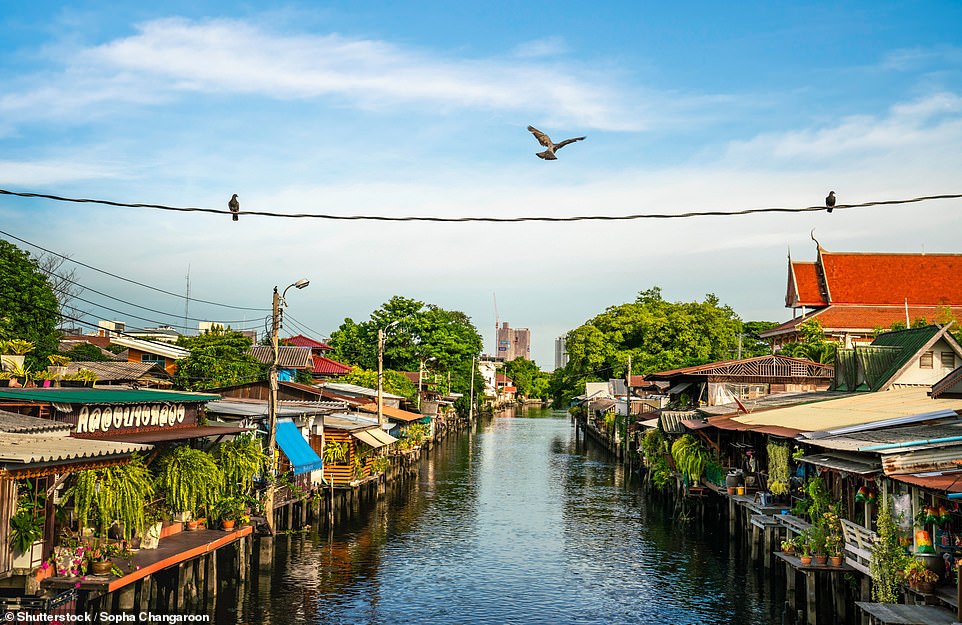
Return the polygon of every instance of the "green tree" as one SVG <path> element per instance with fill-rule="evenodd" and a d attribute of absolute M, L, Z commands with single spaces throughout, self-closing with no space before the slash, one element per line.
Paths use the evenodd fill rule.
<path fill-rule="evenodd" d="M 471 363 L 473 358 L 479 355 L 482 347 L 482 339 L 468 316 L 458 311 L 450 311 L 420 301 L 399 296 L 395 296 L 373 312 L 369 320 L 358 323 L 349 318 L 333 333 L 329 342 L 336 359 L 369 370 L 377 370 L 377 342 L 378 328 L 385 331 L 384 357 L 384 370 L 407 371 L 420 371 L 421 361 L 429 361 L 433 371 L 451 375 L 453 392 L 468 393 L 472 374 Z M 463 402 L 458 407 L 460 411 L 465 406 Z"/>
<path fill-rule="evenodd" d="M 176 388 L 186 390 L 197 390 L 215 388 L 266 379 L 269 368 L 255 359 L 249 352 L 252 343 L 250 338 L 238 332 L 216 327 L 210 331 L 194 337 L 180 336 L 176 344 L 191 351 L 190 356 L 177 361 L 177 370 L 174 376 L 174 384 Z"/>
<path fill-rule="evenodd" d="M 834 363 L 838 345 L 837 343 L 826 341 L 826 336 L 818 319 L 811 318 L 798 324 L 797 329 L 801 341 L 785 344 L 779 353 L 785 356 L 806 359 L 825 364 Z"/>
<path fill-rule="evenodd" d="M 60 318 L 58 301 L 47 279 L 40 269 L 37 260 L 7 241 L 0 239 L 0 340 L 22 339 L 34 343 L 34 350 L 26 356 L 26 365 L 36 370 L 47 366 L 47 356 L 56 352 L 60 334 L 56 331 Z"/>
<path fill-rule="evenodd" d="M 554 372 L 550 382 L 551 392 L 562 402 L 581 392 L 585 381 L 625 378 L 629 356 L 632 363 L 632 374 L 642 374 L 732 358 L 737 352 L 737 335 L 743 331 L 742 322 L 730 307 L 721 305 L 717 297 L 709 293 L 702 302 L 667 302 L 657 286 L 640 293 L 634 302 L 611 307 L 566 335 L 566 345 L 569 361 L 566 366 Z"/>
<path fill-rule="evenodd" d="M 760 321 L 750 321 L 743 324 L 742 341 L 742 358 L 749 358 L 759 356 L 768 355 L 772 353 L 771 347 L 769 343 L 759 337 L 760 333 L 775 327 L 780 324 L 778 322 Z"/>
<path fill-rule="evenodd" d="M 76 362 L 102 362 L 111 360 L 95 345 L 88 343 L 81 343 L 74 346 L 70 349 L 61 353 Z"/>
<path fill-rule="evenodd" d="M 517 396 L 524 398 L 547 398 L 549 394 L 549 382 L 550 376 L 540 370 L 535 362 L 520 357 L 505 364 L 504 373 L 514 384 L 517 389 Z"/>

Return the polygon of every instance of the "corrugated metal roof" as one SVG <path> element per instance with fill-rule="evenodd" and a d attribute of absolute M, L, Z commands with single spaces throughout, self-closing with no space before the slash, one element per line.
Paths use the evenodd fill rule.
<path fill-rule="evenodd" d="M 312 361 L 313 373 L 317 374 L 332 375 L 343 375 L 351 372 L 353 367 L 341 363 L 321 355 L 314 355 Z"/>
<path fill-rule="evenodd" d="M 208 413 L 246 417 L 266 417 L 269 413 L 268 403 L 264 401 L 241 401 L 229 399 L 209 402 L 206 408 Z M 279 402 L 277 410 L 277 415 L 287 417 L 329 414 L 337 410 L 343 410 L 345 406 L 342 402 Z"/>
<path fill-rule="evenodd" d="M 932 490 L 942 491 L 948 493 L 962 493 L 962 471 L 931 472 L 918 474 L 909 474 L 893 475 L 887 476 L 892 479 Z"/>
<path fill-rule="evenodd" d="M 392 419 L 407 422 L 412 422 L 421 419 L 423 415 L 388 406 L 382 406 L 382 414 Z M 369 413 L 377 413 L 377 405 L 376 404 L 366 404 L 359 407 L 359 409 Z"/>
<path fill-rule="evenodd" d="M 365 429 L 378 426 L 377 420 L 354 413 L 339 413 L 331 415 L 325 415 L 323 423 L 325 428 L 331 427 L 335 429 L 350 430 Z"/>
<path fill-rule="evenodd" d="M 283 345 L 278 347 L 278 367 L 286 369 L 306 369 L 312 367 L 312 354 L 311 349 L 306 347 L 288 346 Z M 250 348 L 250 352 L 253 357 L 261 363 L 271 365 L 273 362 L 274 355 L 272 346 L 267 346 L 255 345 Z"/>
<path fill-rule="evenodd" d="M 81 369 L 87 369 L 96 374 L 98 381 L 114 381 L 137 380 L 148 375 L 156 378 L 167 379 L 171 377 L 164 368 L 155 363 L 147 362 L 106 362 L 84 361 L 74 361 L 66 365 L 66 374 L 75 374 Z"/>
<path fill-rule="evenodd" d="M 0 406 L 4 399 L 8 400 L 42 402 L 52 402 L 68 404 L 110 404 L 143 403 L 195 402 L 205 402 L 220 399 L 219 395 L 213 394 L 147 389 L 85 388 L 55 388 L 11 389 L 0 389 Z"/>
<path fill-rule="evenodd" d="M 286 344 L 299 347 L 305 347 L 313 349 L 326 350 L 332 350 L 331 346 L 323 342 L 299 334 L 282 340 Z"/>
<path fill-rule="evenodd" d="M 191 351 L 168 343 L 137 339 L 120 336 L 112 336 L 110 342 L 127 348 L 158 355 L 175 360 L 179 360 L 188 357 Z"/>
<path fill-rule="evenodd" d="M 46 464 L 60 464 L 79 460 L 128 455 L 135 452 L 144 452 L 151 449 L 151 445 L 74 438 L 67 436 L 47 436 L 24 434 L 0 433 L 0 463 L 6 464 L 8 469 L 15 469 L 19 465 Z"/>
<path fill-rule="evenodd" d="M 945 399 L 933 400 L 927 396 L 925 389 L 905 388 L 850 396 L 834 400 L 795 406 L 733 417 L 735 421 L 749 425 L 770 425 L 794 428 L 804 431 L 827 431 L 847 426 L 931 412 L 937 409 L 962 410 L 962 400 Z"/>
<path fill-rule="evenodd" d="M 54 432 L 59 432 L 66 436 L 74 428 L 71 424 L 54 421 L 0 410 L 0 431 L 11 433 L 32 434 L 45 433 L 52 436 Z"/>
<path fill-rule="evenodd" d="M 962 422 L 955 421 L 948 423 L 921 425 L 912 425 L 874 430 L 867 430 L 829 436 L 814 439 L 807 441 L 815 446 L 826 449 L 857 451 L 874 446 L 894 444 L 937 438 L 946 438 L 962 435 Z M 897 453 L 905 449 L 892 449 L 887 453 Z"/>
<path fill-rule="evenodd" d="M 800 461 L 808 464 L 860 475 L 867 475 L 882 472 L 882 463 L 870 456 L 854 454 L 848 454 L 841 452 L 829 452 L 827 453 L 816 453 L 803 456 Z"/>
<path fill-rule="evenodd" d="M 328 382 L 322 385 L 322 387 L 340 393 L 345 393 L 377 398 L 377 393 L 376 389 L 372 389 L 352 384 Z M 387 399 L 394 399 L 399 400 L 404 399 L 404 397 L 383 392 L 383 397 Z"/>
<path fill-rule="evenodd" d="M 668 433 L 683 433 L 687 431 L 682 422 L 688 419 L 698 418 L 696 411 L 661 411 L 660 416 L 662 430 Z"/>
<path fill-rule="evenodd" d="M 947 393 L 962 393 L 962 366 L 949 373 L 949 374 L 932 386 L 930 396 L 936 399 Z"/>
<path fill-rule="evenodd" d="M 795 392 L 766 395 L 753 399 L 742 400 L 742 405 L 751 413 L 796 405 L 836 399 L 853 395 L 853 393 L 844 393 L 833 391 L 814 391 L 810 392 Z M 728 415 L 736 415 L 741 412 L 736 403 L 711 406 L 701 406 L 696 410 L 709 416 Z"/>
<path fill-rule="evenodd" d="M 882 465 L 886 475 L 942 471 L 957 468 L 960 460 L 962 460 L 962 444 L 956 442 L 955 444 L 919 449 L 907 452 L 897 453 L 882 456 Z"/>

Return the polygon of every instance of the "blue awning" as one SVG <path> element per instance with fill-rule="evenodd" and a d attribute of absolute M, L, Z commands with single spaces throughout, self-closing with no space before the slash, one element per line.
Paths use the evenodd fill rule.
<path fill-rule="evenodd" d="M 323 468 L 323 461 L 309 445 L 293 422 L 288 420 L 283 420 L 277 422 L 276 439 L 278 444 L 293 466 L 295 474 L 301 474 Z"/>

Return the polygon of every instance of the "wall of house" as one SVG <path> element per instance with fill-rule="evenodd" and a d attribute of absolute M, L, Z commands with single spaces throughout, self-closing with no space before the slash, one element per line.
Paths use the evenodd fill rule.
<path fill-rule="evenodd" d="M 940 380 L 962 363 L 949 345 L 944 339 L 940 339 L 928 351 L 932 352 L 931 366 L 923 368 L 923 358 L 915 358 L 907 370 L 896 380 L 894 384 L 923 385 L 931 385 Z M 946 359 L 951 353 L 954 366 L 942 366 L 942 354 L 946 354 Z"/>
<path fill-rule="evenodd" d="M 358 442 L 347 430 L 325 428 L 324 435 L 325 442 L 347 443 L 348 449 L 348 455 L 343 464 L 324 464 L 324 478 L 336 486 L 347 485 L 353 480 L 362 478 L 370 475 L 370 466 L 373 459 L 371 455 L 367 458 L 360 478 L 354 476 L 352 463 L 355 455 L 358 451 Z M 312 434 L 310 438 L 310 443 L 315 452 L 323 458 L 323 449 L 320 435 Z"/>
<path fill-rule="evenodd" d="M 9 520 L 16 512 L 17 489 L 15 480 L 3 479 L 0 483 L 0 519 L 4 519 L 0 524 L 0 576 L 13 570 L 14 555 L 10 543 L 10 527 Z"/>
<path fill-rule="evenodd" d="M 133 348 L 128 348 L 128 362 L 134 362 L 138 363 L 143 362 L 143 356 L 146 352 Z M 177 369 L 176 360 L 164 357 L 164 367 L 168 374 L 173 375 L 176 373 Z"/>

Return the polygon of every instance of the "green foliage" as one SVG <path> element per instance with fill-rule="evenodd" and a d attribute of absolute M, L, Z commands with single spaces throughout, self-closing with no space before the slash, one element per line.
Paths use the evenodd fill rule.
<path fill-rule="evenodd" d="M 769 343 L 759 337 L 759 333 L 777 326 L 779 322 L 759 321 L 751 321 L 743 323 L 742 334 L 742 358 L 749 358 L 771 354 L 771 347 Z"/>
<path fill-rule="evenodd" d="M 801 341 L 789 343 L 783 346 L 779 353 L 788 357 L 801 358 L 824 364 L 834 363 L 838 346 L 835 342 L 826 342 L 824 332 L 820 323 L 817 319 L 811 318 L 797 325 Z"/>
<path fill-rule="evenodd" d="M 673 442 L 671 449 L 671 454 L 677 468 L 687 479 L 689 483 L 693 483 L 701 478 L 707 465 L 712 459 L 711 452 L 699 441 L 689 434 L 685 434 Z"/>
<path fill-rule="evenodd" d="M 196 516 L 201 509 L 209 507 L 218 497 L 223 488 L 223 475 L 211 455 L 201 450 L 193 449 L 186 445 L 182 445 L 167 453 L 160 461 L 157 482 L 165 497 L 167 508 L 170 512 L 190 511 Z"/>
<path fill-rule="evenodd" d="M 787 445 L 780 444 L 769 442 L 767 446 L 768 464 L 768 487 L 770 492 L 775 495 L 783 495 L 788 493 L 790 489 L 789 482 L 790 477 L 789 464 L 789 450 Z"/>
<path fill-rule="evenodd" d="M 7 241 L 0 239 L 0 340 L 20 339 L 31 342 L 35 348 L 27 356 L 26 362 L 29 368 L 42 368 L 46 363 L 47 356 L 55 352 L 58 346 L 59 334 L 56 329 L 60 318 L 57 298 L 45 275 L 40 271 L 37 260 Z"/>
<path fill-rule="evenodd" d="M 890 497 L 884 497 L 880 503 L 876 524 L 877 532 L 877 538 L 872 547 L 872 554 L 869 567 L 872 579 L 872 601 L 880 603 L 897 603 L 899 599 L 900 576 L 906 567 L 908 558 L 899 542 L 899 536 L 898 527 L 892 514 L 893 504 Z"/>
<path fill-rule="evenodd" d="M 212 330 L 195 337 L 180 336 L 176 344 L 191 351 L 190 356 L 177 361 L 177 371 L 174 377 L 174 384 L 176 388 L 184 390 L 195 390 L 215 388 L 266 379 L 269 367 L 257 361 L 249 352 L 251 341 L 247 336 L 229 329 L 225 330 L 215 326 Z"/>
<path fill-rule="evenodd" d="M 147 525 L 146 510 L 154 494 L 154 486 L 150 473 L 140 456 L 135 454 L 128 464 L 94 470 L 78 471 L 74 477 L 74 484 L 66 493 L 66 498 L 72 498 L 81 527 L 86 527 L 91 513 L 96 513 L 96 530 L 103 536 L 114 520 L 122 522 L 126 539 L 132 538 L 135 532 L 143 532 Z"/>
<path fill-rule="evenodd" d="M 10 545 L 15 553 L 24 553 L 28 551 L 34 543 L 42 537 L 43 532 L 42 517 L 36 517 L 31 510 L 21 509 L 9 519 L 10 531 Z"/>
<path fill-rule="evenodd" d="M 348 455 L 348 447 L 346 443 L 342 443 L 335 441 L 327 441 L 324 446 L 323 451 L 323 462 L 326 464 L 336 464 L 343 463 L 346 459 Z"/>
<path fill-rule="evenodd" d="M 229 495 L 242 496 L 249 494 L 253 488 L 254 479 L 264 471 L 268 458 L 259 440 L 251 435 L 243 434 L 220 444 L 214 451 L 214 458 L 224 478 L 224 492 Z"/>
<path fill-rule="evenodd" d="M 101 349 L 94 345 L 89 343 L 80 343 L 75 345 L 69 350 L 60 353 L 72 361 L 79 362 L 103 362 L 111 360 L 108 356 L 103 353 Z"/>
<path fill-rule="evenodd" d="M 541 371 L 535 362 L 520 357 L 505 364 L 504 374 L 512 381 L 517 389 L 517 396 L 524 398 L 540 398 L 545 399 L 549 397 L 549 385 L 550 375 Z"/>
<path fill-rule="evenodd" d="M 376 474 L 383 473 L 390 467 L 390 459 L 385 456 L 379 456 L 372 460 L 371 468 L 372 474 Z"/>
<path fill-rule="evenodd" d="M 733 358 L 737 351 L 737 336 L 743 329 L 742 322 L 730 307 L 720 305 L 718 298 L 710 294 L 701 302 L 669 302 L 664 300 L 658 287 L 639 293 L 635 302 L 613 306 L 567 334 L 565 346 L 570 360 L 566 366 L 554 372 L 551 381 L 552 393 L 563 402 L 582 392 L 586 381 L 625 377 L 627 359 L 631 356 L 633 374 L 642 374 Z"/>
<path fill-rule="evenodd" d="M 432 369 L 452 376 L 452 392 L 468 394 L 473 373 L 471 366 L 472 358 L 480 354 L 483 341 L 468 316 L 461 312 L 445 310 L 437 306 L 395 295 L 379 309 L 374 311 L 368 321 L 357 323 L 347 318 L 330 338 L 334 359 L 370 370 L 377 370 L 377 341 L 378 329 L 385 329 L 384 358 L 384 370 L 418 371 L 422 359 L 433 358 Z"/>

